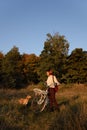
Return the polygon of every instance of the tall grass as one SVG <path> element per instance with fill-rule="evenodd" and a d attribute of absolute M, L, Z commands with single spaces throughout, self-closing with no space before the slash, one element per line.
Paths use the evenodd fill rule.
<path fill-rule="evenodd" d="M 18 103 L 18 99 L 22 97 L 26 97 L 26 95 L 33 95 L 32 90 L 34 87 L 38 87 L 40 86 L 35 86 L 29 87 L 25 89 L 17 90 L 13 90 L 7 89 L 9 90 L 3 90 L 5 89 L 0 90 L 0 130 L 87 130 L 87 90 L 87 86 L 81 85 L 72 85 L 68 87 L 65 87 L 63 84 L 60 89 L 58 93 L 56 94 L 58 102 L 60 108 L 60 112 L 56 111 L 52 112 L 50 112 L 46 110 L 41 113 L 33 113 L 31 107 L 30 107 L 32 99 L 30 101 L 28 105 L 27 106 L 23 106 Z"/>
<path fill-rule="evenodd" d="M 50 126 L 50 130 L 86 130 L 87 128 L 87 115 L 85 115 L 85 112 L 87 113 L 87 110 L 84 112 L 84 107 L 86 107 L 87 108 L 87 104 L 83 103 L 85 104 L 78 103 L 76 103 L 74 104 L 69 106 L 68 105 L 64 111 L 63 111 L 58 115 L 57 116 L 53 122 L 51 128 Z"/>

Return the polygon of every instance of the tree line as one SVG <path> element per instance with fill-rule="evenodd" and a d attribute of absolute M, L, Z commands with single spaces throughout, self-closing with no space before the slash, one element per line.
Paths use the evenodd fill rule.
<path fill-rule="evenodd" d="M 7 88 L 20 88 L 33 83 L 34 84 L 36 84 L 40 82 L 45 82 L 46 78 L 46 70 L 50 68 L 51 68 L 58 79 L 61 83 L 67 83 L 65 84 L 72 83 L 87 83 L 87 51 L 83 51 L 83 49 L 81 48 L 77 48 L 72 51 L 71 54 L 68 54 L 69 50 L 69 43 L 66 39 L 65 36 L 61 35 L 58 33 L 52 35 L 49 33 L 48 32 L 46 42 L 45 40 L 43 49 L 40 55 L 38 56 L 34 54 L 25 54 L 27 53 L 21 54 L 20 55 L 19 48 L 15 46 L 6 54 L 2 54 L 4 53 L 0 52 L 0 87 Z"/>

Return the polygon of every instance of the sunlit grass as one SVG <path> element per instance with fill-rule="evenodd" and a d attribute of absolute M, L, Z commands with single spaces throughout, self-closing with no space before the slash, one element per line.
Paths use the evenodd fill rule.
<path fill-rule="evenodd" d="M 86 130 L 87 128 L 87 88 L 86 84 L 85 86 L 81 84 L 80 85 L 76 84 L 74 85 L 75 84 L 71 85 L 68 85 L 68 87 L 65 85 L 61 85 L 59 91 L 56 95 L 57 100 L 60 108 L 60 112 L 56 111 L 54 112 L 44 111 L 41 113 L 33 113 L 30 106 L 32 98 L 27 106 L 23 106 L 18 103 L 18 99 L 21 98 L 25 98 L 27 94 L 28 95 L 33 95 L 32 90 L 34 87 L 42 88 L 40 85 L 36 86 L 34 85 L 30 86 L 25 89 L 17 90 L 13 90 L 7 89 L 9 90 L 1 89 L 0 92 L 0 129 L 3 130 L 44 130 Z"/>

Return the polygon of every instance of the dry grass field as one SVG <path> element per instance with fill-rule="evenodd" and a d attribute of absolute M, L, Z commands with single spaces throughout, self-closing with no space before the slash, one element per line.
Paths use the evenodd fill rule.
<path fill-rule="evenodd" d="M 41 88 L 41 86 L 40 85 L 34 86 L 33 85 L 28 87 L 25 89 L 16 90 L 12 90 L 8 89 L 9 90 L 1 89 L 0 92 L 0 130 L 87 130 L 87 85 L 79 84 L 74 84 L 66 85 L 62 84 L 60 87 L 60 88 L 56 95 L 57 100 L 59 105 L 60 111 L 61 112 L 56 111 L 52 112 L 46 111 L 46 110 L 41 113 L 33 113 L 30 106 L 31 105 L 32 97 L 27 106 L 24 106 L 18 103 L 18 101 L 20 98 L 24 98 L 28 95 L 33 95 L 32 90 L 32 89 L 36 87 Z"/>

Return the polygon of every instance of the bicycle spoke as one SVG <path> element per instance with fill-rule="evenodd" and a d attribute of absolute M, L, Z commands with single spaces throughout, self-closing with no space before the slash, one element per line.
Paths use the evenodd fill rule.
<path fill-rule="evenodd" d="M 33 112 L 42 112 L 45 108 L 48 103 L 48 99 L 47 94 L 46 92 L 41 90 L 35 89 L 37 91 L 33 91 L 36 92 L 33 99 L 31 104 L 31 108 Z M 38 92 L 39 92 L 39 93 L 38 94 Z"/>

